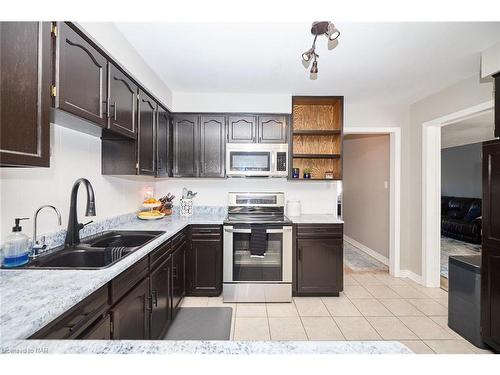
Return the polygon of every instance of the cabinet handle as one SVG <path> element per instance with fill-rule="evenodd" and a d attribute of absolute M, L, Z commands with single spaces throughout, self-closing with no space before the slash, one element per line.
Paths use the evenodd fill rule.
<path fill-rule="evenodd" d="M 82 314 L 82 319 L 81 319 L 76 323 L 72 325 L 68 325 L 69 331 L 72 332 L 77 330 L 84 325 L 87 321 L 90 314 L 91 313 L 84 313 L 86 314 Z"/>
<path fill-rule="evenodd" d="M 172 277 L 175 279 L 177 279 L 178 275 L 177 274 L 177 267 L 175 266 L 173 267 L 172 268 Z"/>
<path fill-rule="evenodd" d="M 154 307 L 158 307 L 158 290 L 154 290 L 152 291 L 153 301 Z"/>
<path fill-rule="evenodd" d="M 302 256 L 301 257 L 302 253 L 302 249 L 303 248 L 299 247 L 298 252 L 298 259 L 301 260 Z"/>

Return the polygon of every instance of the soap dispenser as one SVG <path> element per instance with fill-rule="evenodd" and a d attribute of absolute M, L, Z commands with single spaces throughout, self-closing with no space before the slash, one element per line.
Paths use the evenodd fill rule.
<path fill-rule="evenodd" d="M 30 250 L 29 241 L 29 237 L 22 232 L 22 228 L 19 224 L 21 220 L 26 220 L 30 218 L 15 218 L 15 225 L 12 229 L 12 233 L 8 236 L 3 250 L 4 254 L 3 265 L 6 268 L 11 268 L 21 266 L 29 262 L 29 258 Z"/>

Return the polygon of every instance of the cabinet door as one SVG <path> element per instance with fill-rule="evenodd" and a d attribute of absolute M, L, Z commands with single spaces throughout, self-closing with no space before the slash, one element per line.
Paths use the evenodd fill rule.
<path fill-rule="evenodd" d="M 150 334 L 151 339 L 162 339 L 166 332 L 171 320 L 171 257 L 168 257 L 165 261 L 152 272 L 150 277 L 151 281 L 152 311 L 151 313 Z"/>
<path fill-rule="evenodd" d="M 185 259 L 187 243 L 188 242 L 184 241 L 177 247 L 172 256 L 172 282 L 173 286 L 172 299 L 173 310 L 175 311 L 180 307 L 180 303 L 185 294 Z"/>
<path fill-rule="evenodd" d="M 154 132 L 156 124 L 157 106 L 156 102 L 144 92 L 140 90 L 139 94 L 138 105 L 138 122 L 139 126 L 138 131 L 138 161 L 139 167 L 138 174 L 145 175 L 155 175 L 155 151 Z"/>
<path fill-rule="evenodd" d="M 100 319 L 95 323 L 80 336 L 79 335 L 78 339 L 93 340 L 111 340 L 111 322 L 110 315 L 106 313 L 105 317 Z"/>
<path fill-rule="evenodd" d="M 108 128 L 119 133 L 132 138 L 136 138 L 137 132 L 136 120 L 137 92 L 138 88 L 129 77 L 111 63 L 108 66 L 108 79 L 109 101 L 109 105 Z"/>
<path fill-rule="evenodd" d="M 220 294 L 222 290 L 222 244 L 220 238 L 212 239 L 192 238 L 190 258 L 190 295 L 201 295 L 216 296 Z"/>
<path fill-rule="evenodd" d="M 113 325 L 113 339 L 118 340 L 140 340 L 149 339 L 150 297 L 149 278 L 146 278 L 134 288 L 115 306 L 111 309 L 111 313 Z"/>
<path fill-rule="evenodd" d="M 167 177 L 170 173 L 170 148 L 170 113 L 166 110 L 160 107 L 158 109 L 158 114 L 156 134 L 156 151 L 157 149 L 156 158 L 156 175 L 160 177 Z"/>
<path fill-rule="evenodd" d="M 342 288 L 342 254 L 343 250 L 342 239 L 297 239 L 297 292 L 303 294 L 327 294 L 334 295 L 339 293 Z"/>
<path fill-rule="evenodd" d="M 500 348 L 500 240 L 500 140 L 483 143 L 483 167 L 482 171 L 483 175 L 483 199 L 482 222 L 483 227 L 482 234 L 482 248 L 481 253 L 482 257 L 481 276 L 482 289 L 481 292 L 481 306 L 482 316 L 481 323 L 483 340 L 499 352 Z"/>
<path fill-rule="evenodd" d="M 202 116 L 200 123 L 200 170 L 199 177 L 225 177 L 225 157 L 224 153 L 225 147 L 225 116 Z"/>
<path fill-rule="evenodd" d="M 495 137 L 500 137 L 500 73 L 498 73 L 494 76 L 495 96 L 494 112 L 495 124 L 495 131 L 494 133 Z"/>
<path fill-rule="evenodd" d="M 50 91 L 51 87 L 51 39 L 50 22 L 0 22 L 0 88 L 0 166 L 36 166 L 49 167 L 50 128 L 49 115 L 51 103 Z"/>
<path fill-rule="evenodd" d="M 107 122 L 106 105 L 107 91 L 106 74 L 107 62 L 106 58 L 81 36 L 65 23 L 60 22 L 58 26 L 57 47 L 56 79 L 57 91 L 55 102 L 56 107 L 104 127 Z"/>
<path fill-rule="evenodd" d="M 173 123 L 173 177 L 194 177 L 198 175 L 198 170 L 197 163 L 198 147 L 196 143 L 199 120 L 198 116 L 194 115 L 175 115 Z"/>
<path fill-rule="evenodd" d="M 287 137 L 287 125 L 286 116 L 280 115 L 276 115 L 272 116 L 259 116 L 258 121 L 258 141 L 261 143 L 286 143 Z"/>
<path fill-rule="evenodd" d="M 228 121 L 228 142 L 233 143 L 255 143 L 257 140 L 257 133 L 256 116 L 229 116 Z"/>

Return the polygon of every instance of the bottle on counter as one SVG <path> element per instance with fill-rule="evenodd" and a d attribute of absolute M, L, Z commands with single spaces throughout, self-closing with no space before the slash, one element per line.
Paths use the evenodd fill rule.
<path fill-rule="evenodd" d="M 15 218 L 15 225 L 12 229 L 12 234 L 8 236 L 5 243 L 3 247 L 3 267 L 7 268 L 11 268 L 21 266 L 29 262 L 29 255 L 31 251 L 29 244 L 29 237 L 22 232 L 22 228 L 19 224 L 21 220 L 26 220 L 29 218 Z"/>

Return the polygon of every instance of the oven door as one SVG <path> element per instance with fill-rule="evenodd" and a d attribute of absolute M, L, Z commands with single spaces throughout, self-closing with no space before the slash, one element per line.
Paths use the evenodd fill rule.
<path fill-rule="evenodd" d="M 290 283 L 292 276 L 292 226 L 284 226 L 281 228 L 269 228 L 266 230 L 267 234 L 267 243 L 266 252 L 263 257 L 251 257 L 249 248 L 251 231 L 249 228 L 235 228 L 232 226 L 224 226 L 224 282 L 237 283 Z"/>
<path fill-rule="evenodd" d="M 273 161 L 272 159 L 272 151 L 260 150 L 230 149 L 228 149 L 226 155 L 226 174 L 229 176 L 262 176 L 266 177 L 271 175 Z"/>

